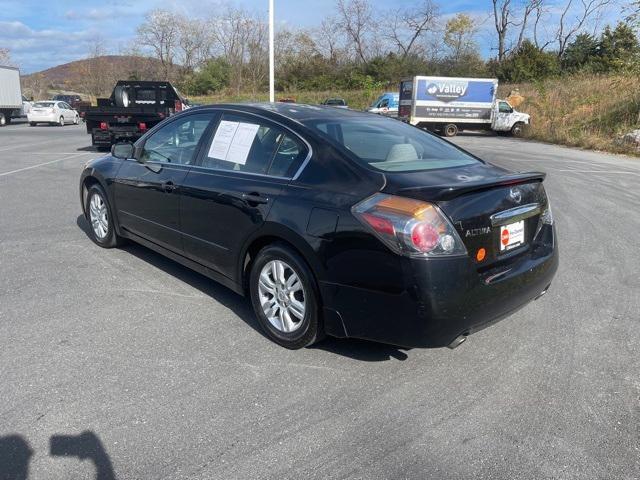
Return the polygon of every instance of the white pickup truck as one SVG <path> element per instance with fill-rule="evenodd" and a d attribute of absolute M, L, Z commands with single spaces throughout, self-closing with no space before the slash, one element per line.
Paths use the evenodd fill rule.
<path fill-rule="evenodd" d="M 28 113 L 24 111 L 25 106 L 23 102 L 26 100 L 22 95 L 21 91 L 19 70 L 17 68 L 5 66 L 0 66 L 0 126 L 3 126 L 11 122 L 12 117 L 16 116 L 15 111 L 18 111 L 18 114 Z M 26 108 L 30 108 L 30 104 Z"/>
<path fill-rule="evenodd" d="M 498 79 L 438 77 L 417 76 L 402 80 L 400 87 L 399 119 L 428 130 L 435 131 L 449 137 L 455 136 L 459 131 L 483 129 L 510 133 L 517 136 L 522 134 L 523 128 L 530 123 L 530 116 L 525 113 L 517 112 L 507 101 L 496 99 Z"/>

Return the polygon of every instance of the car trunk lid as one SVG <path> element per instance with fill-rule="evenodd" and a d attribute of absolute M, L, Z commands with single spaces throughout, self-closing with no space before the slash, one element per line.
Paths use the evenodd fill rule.
<path fill-rule="evenodd" d="M 487 164 L 480 164 L 472 166 L 442 170 L 387 175 L 387 182 L 383 192 L 436 203 L 452 222 L 471 257 L 478 260 L 478 265 L 487 266 L 508 259 L 528 251 L 538 230 L 540 215 L 548 205 L 542 182 L 546 174 L 537 172 L 523 173 L 511 173 L 503 169 Z"/>

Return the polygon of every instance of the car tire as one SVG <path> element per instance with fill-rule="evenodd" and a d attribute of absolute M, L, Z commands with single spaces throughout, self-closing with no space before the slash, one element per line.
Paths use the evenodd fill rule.
<path fill-rule="evenodd" d="M 0 126 L 5 126 L 7 123 L 7 118 L 5 114 L 1 112 L 0 113 Z"/>
<path fill-rule="evenodd" d="M 79 123 L 79 117 L 77 114 L 74 118 L 73 124 L 76 125 L 80 124 Z"/>
<path fill-rule="evenodd" d="M 124 86 L 116 86 L 114 90 L 114 96 L 115 102 L 117 107 L 121 108 L 125 108 L 129 107 L 130 101 L 127 88 Z"/>
<path fill-rule="evenodd" d="M 442 130 L 445 137 L 455 137 L 458 133 L 458 129 L 457 125 L 453 124 L 448 124 L 444 126 Z"/>
<path fill-rule="evenodd" d="M 112 214 L 112 210 L 109 204 L 107 195 L 99 184 L 93 184 L 88 190 L 85 202 L 85 216 L 89 223 L 89 237 L 99 246 L 105 248 L 111 248 L 119 246 L 123 243 L 123 239 L 115 232 L 114 218 Z"/>
<path fill-rule="evenodd" d="M 34 127 L 38 124 L 35 122 L 29 122 L 29 125 L 32 127 Z"/>
<path fill-rule="evenodd" d="M 58 124 L 60 127 L 64 127 L 65 125 L 65 121 L 63 116 L 60 116 L 58 123 Z"/>
<path fill-rule="evenodd" d="M 290 248 L 283 244 L 276 243 L 261 249 L 252 263 L 249 280 L 249 291 L 254 312 L 261 326 L 271 340 L 288 349 L 299 349 L 317 342 L 325 336 L 319 311 L 319 295 L 314 275 L 304 260 Z M 269 311 L 273 312 L 273 316 L 267 316 Z"/>
<path fill-rule="evenodd" d="M 525 126 L 523 122 L 517 122 L 512 126 L 511 131 L 511 135 L 515 137 L 520 137 L 523 135 Z"/>

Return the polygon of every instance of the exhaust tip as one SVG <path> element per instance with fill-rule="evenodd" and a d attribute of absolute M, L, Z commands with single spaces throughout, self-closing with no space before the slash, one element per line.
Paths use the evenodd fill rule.
<path fill-rule="evenodd" d="M 448 345 L 446 346 L 450 349 L 454 349 L 456 348 L 466 341 L 467 337 L 467 335 L 466 334 L 462 334 L 457 337 Z"/>

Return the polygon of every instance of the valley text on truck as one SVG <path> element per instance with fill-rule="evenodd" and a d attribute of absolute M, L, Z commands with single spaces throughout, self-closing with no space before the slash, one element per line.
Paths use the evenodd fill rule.
<path fill-rule="evenodd" d="M 400 97 L 399 118 L 418 127 L 437 132 L 447 136 L 455 136 L 458 132 L 466 129 L 475 130 L 485 129 L 500 132 L 510 132 L 515 135 L 520 135 L 524 126 L 529 124 L 530 118 L 528 114 L 515 111 L 507 101 L 496 99 L 498 79 L 438 77 L 417 76 L 402 80 L 400 87 Z"/>

